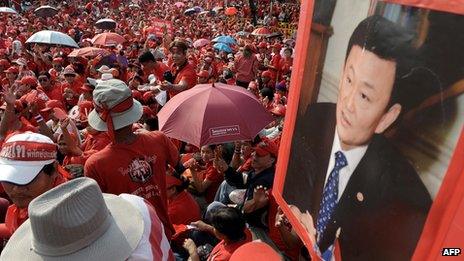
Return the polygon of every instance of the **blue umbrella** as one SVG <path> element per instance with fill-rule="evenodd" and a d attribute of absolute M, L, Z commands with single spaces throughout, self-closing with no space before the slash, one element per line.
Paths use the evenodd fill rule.
<path fill-rule="evenodd" d="M 231 45 L 235 45 L 236 43 L 235 39 L 230 36 L 229 36 L 221 35 L 223 36 L 219 36 L 213 39 L 212 42 L 221 43 L 225 43 Z"/>
<path fill-rule="evenodd" d="M 212 46 L 219 51 L 224 51 L 228 53 L 231 53 L 232 51 L 231 47 L 227 44 L 223 43 L 217 43 Z"/>

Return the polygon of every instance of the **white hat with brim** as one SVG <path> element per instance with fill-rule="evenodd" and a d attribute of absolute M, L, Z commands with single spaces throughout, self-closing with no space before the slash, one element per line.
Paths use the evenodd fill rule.
<path fill-rule="evenodd" d="M 142 117 L 143 113 L 143 108 L 140 102 L 134 99 L 132 108 L 127 111 L 119 113 L 110 113 L 111 117 L 112 117 L 114 129 L 117 130 L 130 125 L 138 121 Z M 88 116 L 88 122 L 92 128 L 98 131 L 107 131 L 107 124 L 101 119 L 96 110 L 92 110 Z"/>
<path fill-rule="evenodd" d="M 45 165 L 53 163 L 56 160 L 42 161 L 34 161 L 30 162 L 18 161 L 9 160 L 0 158 L 0 182 L 7 182 L 19 185 L 25 185 L 31 182 L 38 175 Z"/>
<path fill-rule="evenodd" d="M 24 185 L 29 183 L 39 174 L 43 167 L 56 161 L 57 146 L 50 138 L 41 134 L 30 132 L 23 132 L 25 133 L 16 134 L 7 139 L 2 146 L 0 153 L 0 182 L 7 182 L 19 185 Z M 39 153 L 42 152 L 50 152 L 49 156 L 42 158 L 32 158 L 34 153 Z M 20 151 L 16 151 L 19 147 Z"/>
<path fill-rule="evenodd" d="M 39 224 L 38 221 L 32 221 L 33 217 L 23 223 L 10 239 L 7 245 L 1 254 L 0 260 L 26 260 L 30 261 L 41 260 L 80 261 L 126 260 L 137 247 L 142 238 L 144 227 L 144 222 L 141 213 L 129 202 L 119 196 L 108 194 L 103 194 L 104 201 L 110 213 L 108 217 L 110 223 L 99 237 L 91 240 L 71 241 L 65 248 L 77 249 L 73 252 L 59 255 L 53 246 L 41 244 L 36 238 L 42 236 L 47 241 L 51 236 L 56 243 L 62 238 L 66 242 L 66 233 L 70 233 L 69 239 L 83 231 L 72 232 L 74 228 L 80 228 L 75 224 L 91 223 L 82 212 L 83 218 L 78 213 L 68 214 L 76 210 L 76 204 L 70 211 L 65 204 L 56 206 L 56 197 L 59 200 L 63 186 L 67 186 L 67 191 L 62 194 L 64 198 L 73 197 L 82 203 L 92 201 L 91 194 L 82 194 L 79 187 L 73 188 L 76 182 L 96 182 L 87 178 L 79 178 L 61 185 L 40 196 L 32 201 L 29 210 L 31 217 L 31 208 L 35 209 L 36 215 L 48 215 L 50 208 L 58 208 L 51 214 L 60 216 L 50 218 L 59 221 L 58 217 L 68 217 L 72 220 L 65 219 L 54 227 L 38 226 L 32 224 Z M 51 201 L 52 207 L 48 206 L 46 193 L 56 193 Z M 38 248 L 51 252 L 47 255 L 41 254 Z M 61 234 L 59 230 L 66 230 L 65 234 Z M 41 199 L 40 204 L 33 204 Z M 75 198 L 84 197 L 84 200 Z M 87 207 L 83 205 L 83 210 Z M 83 226 L 92 226 L 88 224 Z M 68 249 L 63 252 L 69 252 Z"/>
<path fill-rule="evenodd" d="M 132 93 L 125 83 L 117 79 L 111 79 L 109 80 L 100 82 L 96 87 L 93 93 L 93 97 L 95 105 L 105 104 L 111 109 L 130 97 L 132 97 Z M 141 103 L 132 98 L 133 104 L 128 110 L 121 112 L 111 112 L 110 115 L 112 119 L 114 130 L 117 130 L 130 125 L 138 121 L 142 117 L 143 111 Z M 98 131 L 108 131 L 107 124 L 100 116 L 95 109 L 88 114 L 88 121 L 91 127 Z"/>

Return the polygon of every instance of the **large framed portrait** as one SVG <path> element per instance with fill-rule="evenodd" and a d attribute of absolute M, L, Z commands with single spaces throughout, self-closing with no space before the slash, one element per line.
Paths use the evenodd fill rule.
<path fill-rule="evenodd" d="M 461 48 L 464 37 L 464 1 L 375 0 L 369 1 L 337 1 L 333 6 L 314 5 L 314 1 L 302 1 L 295 57 L 287 113 L 279 156 L 273 194 L 313 259 L 336 257 L 346 260 L 414 260 L 437 259 L 446 247 L 458 247 L 463 244 L 464 202 L 464 92 L 464 53 Z M 314 8 L 332 8 L 333 14 L 322 30 L 318 22 L 312 23 L 313 14 L 325 13 Z"/>

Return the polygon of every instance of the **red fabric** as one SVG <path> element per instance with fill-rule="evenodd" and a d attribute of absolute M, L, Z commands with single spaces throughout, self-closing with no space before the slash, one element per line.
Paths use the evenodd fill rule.
<path fill-rule="evenodd" d="M 151 71 L 144 71 L 144 81 L 148 81 L 148 77 L 150 74 L 154 74 L 156 76 L 157 80 L 162 81 L 164 80 L 164 74 L 165 72 L 170 70 L 170 68 L 165 64 L 161 62 L 156 62 L 156 64 L 153 70 Z"/>
<path fill-rule="evenodd" d="M 11 204 L 8 209 L 5 220 L 5 225 L 8 233 L 4 239 L 8 239 L 19 227 L 22 224 L 28 219 L 28 211 L 26 207 L 26 209 L 22 209 L 18 208 L 15 204 Z M 54 181 L 53 187 L 55 187 L 67 181 L 66 180 L 62 175 L 61 172 Z"/>
<path fill-rule="evenodd" d="M 63 102 L 63 93 L 61 87 L 62 86 L 58 83 L 54 83 L 52 87 L 51 86 L 51 90 L 47 91 L 42 87 L 41 86 L 37 87 L 37 90 L 41 91 L 47 95 L 50 100 L 57 100 Z"/>
<path fill-rule="evenodd" d="M 214 199 L 216 193 L 224 178 L 222 174 L 217 171 L 214 167 L 212 162 L 209 162 L 206 166 L 206 170 L 203 172 L 204 176 L 204 180 L 208 180 L 212 183 L 211 184 L 207 189 L 205 192 L 205 198 L 208 204 L 215 200 Z"/>
<path fill-rule="evenodd" d="M 178 161 L 178 151 L 169 138 L 160 132 L 153 132 L 138 134 L 135 141 L 130 144 L 110 144 L 99 152 L 92 155 L 87 161 L 84 168 L 84 174 L 89 177 L 95 179 L 104 193 L 118 194 L 125 193 L 135 194 L 148 200 L 155 208 L 157 213 L 164 225 L 167 237 L 170 238 L 173 232 L 172 226 L 169 220 L 167 209 L 166 182 L 166 165 L 176 166 Z"/>
<path fill-rule="evenodd" d="M 274 80 L 279 79 L 280 75 L 279 76 L 280 68 L 281 68 L 280 65 L 282 58 L 282 56 L 278 53 L 276 53 L 272 58 L 270 64 L 271 62 L 271 66 L 272 66 L 276 69 L 270 69 L 270 70 L 272 74 L 272 79 Z"/>
<path fill-rule="evenodd" d="M 235 250 L 244 244 L 252 241 L 252 237 L 251 234 L 248 229 L 245 230 L 246 238 L 243 240 L 229 244 L 228 244 L 223 240 L 218 243 L 213 249 L 207 260 L 210 261 L 228 261 L 232 255 Z"/>
<path fill-rule="evenodd" d="M 37 104 L 37 108 L 39 111 L 45 108 L 45 103 L 49 100 L 51 100 L 49 98 L 43 91 L 39 90 L 31 90 L 31 91 L 24 95 L 19 99 L 23 104 L 33 104 L 33 103 Z"/>
<path fill-rule="evenodd" d="M 189 63 L 185 66 L 178 72 L 174 81 L 174 84 L 178 84 L 182 81 L 188 82 L 187 83 L 187 88 L 185 89 L 189 89 L 193 87 L 197 84 L 197 78 L 195 69 L 192 65 L 192 64 Z M 170 90 L 169 92 L 168 90 L 169 96 L 170 98 L 174 97 L 176 94 L 181 93 L 178 91 Z M 175 68 L 171 68 L 171 71 L 175 72 Z"/>
<path fill-rule="evenodd" d="M 259 62 L 257 60 L 256 56 L 252 55 L 251 57 L 247 58 L 242 55 L 240 55 L 240 56 L 236 58 L 234 66 L 236 71 L 236 80 L 239 81 L 246 82 L 250 82 L 254 80 L 257 72 Z"/>
<path fill-rule="evenodd" d="M 181 192 L 171 200 L 168 200 L 168 213 L 170 220 L 173 225 L 187 225 L 192 222 L 197 221 L 201 219 L 200 209 L 198 204 L 192 196 L 185 190 Z M 176 233 L 180 232 L 176 230 Z"/>
<path fill-rule="evenodd" d="M 291 260 L 298 260 L 299 253 L 300 251 L 299 247 L 297 247 L 293 249 L 289 249 L 282 239 L 281 234 L 279 230 L 280 229 L 275 226 L 275 220 L 277 212 L 278 205 L 273 196 L 272 195 L 272 188 L 269 192 L 270 198 L 269 196 L 268 217 L 269 230 L 268 234 L 269 236 L 279 249 L 289 256 Z"/>

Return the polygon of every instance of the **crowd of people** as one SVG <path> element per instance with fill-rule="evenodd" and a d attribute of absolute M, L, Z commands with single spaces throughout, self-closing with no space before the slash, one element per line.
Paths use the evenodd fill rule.
<path fill-rule="evenodd" d="M 2 87 L 0 133 L 0 179 L 2 186 L 0 205 L 0 236 L 3 240 L 2 260 L 49 256 L 80 260 L 242 260 L 262 257 L 264 252 L 270 260 L 297 259 L 302 247 L 271 194 L 285 112 L 293 60 L 294 36 L 278 34 L 260 35 L 251 33 L 258 28 L 277 28 L 279 22 L 294 24 L 298 23 L 299 9 L 298 3 L 261 1 L 250 7 L 248 1 L 230 1 L 227 6 L 235 6 L 238 12 L 227 16 L 222 1 L 100 1 L 42 1 L 29 5 L 12 2 L 19 15 L 0 14 L 0 79 Z M 159 131 L 157 114 L 165 103 L 159 96 L 166 91 L 167 100 L 199 84 L 212 84 L 218 82 L 228 84 L 232 88 L 247 88 L 276 119 L 252 140 L 196 147 L 183 141 L 171 138 Z M 74 50 L 65 46 L 25 43 L 31 35 L 42 30 L 60 31 L 72 37 L 81 48 L 93 46 L 100 48 L 98 53 L 79 56 L 67 56 Z M 95 35 L 110 31 L 119 34 L 125 41 L 94 45 L 91 40 Z M 46 4 L 54 5 L 59 12 L 51 17 L 38 17 L 33 9 Z M 117 25 L 111 30 L 98 29 L 95 24 L 101 18 L 113 19 Z M 217 48 L 213 39 L 220 36 L 231 36 L 226 48 Z M 184 11 L 195 6 L 203 8 L 192 14 Z M 265 243 L 250 242 L 258 237 Z M 160 27 L 157 23 L 161 20 L 166 24 Z"/>

